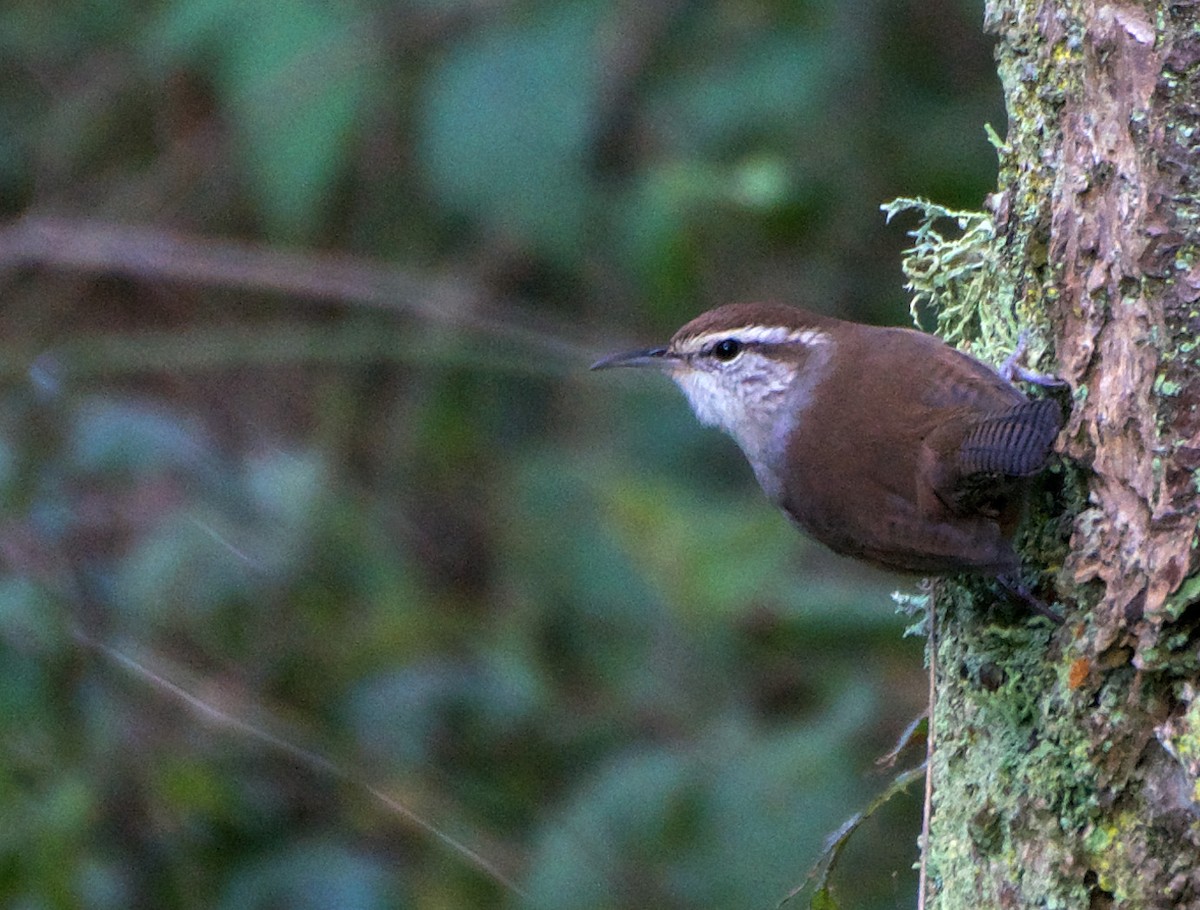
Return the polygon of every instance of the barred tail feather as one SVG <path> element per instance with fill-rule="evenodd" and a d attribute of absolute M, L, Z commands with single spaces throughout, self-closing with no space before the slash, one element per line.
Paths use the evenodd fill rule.
<path fill-rule="evenodd" d="M 959 452 L 959 467 L 963 474 L 989 473 L 1015 477 L 1029 476 L 1038 472 L 1044 467 L 1049 456 L 1051 446 L 1061 427 L 1062 413 L 1057 403 L 1048 398 L 1022 402 L 1005 412 L 982 419 L 965 436 Z"/>

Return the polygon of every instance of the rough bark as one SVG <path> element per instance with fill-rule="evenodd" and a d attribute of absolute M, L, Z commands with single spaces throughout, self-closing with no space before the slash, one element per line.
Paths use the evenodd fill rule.
<path fill-rule="evenodd" d="M 1066 613 L 1062 627 L 1029 618 L 999 619 L 983 607 L 983 587 L 944 586 L 938 612 L 933 816 L 926 854 L 930 906 L 941 908 L 1200 907 L 1200 563 L 1196 522 L 1200 513 L 1200 159 L 1200 2 L 1109 3 L 1080 0 L 991 0 L 987 9 L 1009 111 L 998 192 L 990 199 L 991 229 L 969 282 L 1034 332 L 1034 352 L 1053 349 L 1053 369 L 1071 385 L 1073 410 L 1059 444 L 1065 463 L 1034 507 L 1025 543 L 1031 564 L 1051 567 L 1048 586 Z"/>

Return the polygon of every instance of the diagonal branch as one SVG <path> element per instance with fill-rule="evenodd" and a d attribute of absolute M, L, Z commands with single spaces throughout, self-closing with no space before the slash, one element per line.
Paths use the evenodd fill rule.
<path fill-rule="evenodd" d="M 30 215 L 0 227 L 0 275 L 20 268 L 41 267 L 64 271 L 116 275 L 135 280 L 175 282 L 242 291 L 279 293 L 305 299 L 394 310 L 526 345 L 571 360 L 588 360 L 592 350 L 568 339 L 567 332 L 543 327 L 544 319 L 528 314 L 512 299 L 499 300 L 478 285 L 457 278 L 420 276 L 401 268 L 345 255 L 291 251 L 237 241 L 219 240 L 152 227 L 121 225 L 102 221 Z"/>

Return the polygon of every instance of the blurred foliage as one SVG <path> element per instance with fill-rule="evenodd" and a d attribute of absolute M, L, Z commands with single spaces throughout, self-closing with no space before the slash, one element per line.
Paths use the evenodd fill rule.
<path fill-rule="evenodd" d="M 428 0 L 413 3 L 193 0 L 52 4 L 14 0 L 0 8 L 0 278 L 0 487 L 7 507 L 0 528 L 0 904 L 14 908 L 771 907 L 803 880 L 825 836 L 887 786 L 871 762 L 923 706 L 921 653 L 886 595 L 897 583 L 834 558 L 794 533 L 763 500 L 731 443 L 697 427 L 675 391 L 647 377 L 586 374 L 589 354 L 661 338 L 703 308 L 734 298 L 774 297 L 864 319 L 903 321 L 902 226 L 885 226 L 878 205 L 901 194 L 972 208 L 993 183 L 994 158 L 983 125 L 1003 119 L 978 2 Z M 393 312 L 324 290 L 301 299 L 204 274 L 155 280 L 153 247 L 124 253 L 141 271 L 67 262 L 86 247 L 16 251 L 13 226 L 50 214 L 67 226 L 132 224 L 399 269 L 409 296 Z M 893 801 L 851 840 L 832 888 L 845 907 L 888 908 L 911 903 L 919 810 L 912 796 Z"/>

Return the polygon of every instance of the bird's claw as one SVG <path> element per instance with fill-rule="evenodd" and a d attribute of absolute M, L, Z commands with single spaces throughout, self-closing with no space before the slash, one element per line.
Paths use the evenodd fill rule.
<path fill-rule="evenodd" d="M 1018 379 L 1024 382 L 1048 388 L 1063 387 L 1068 384 L 1058 377 L 1051 374 L 1039 373 L 1021 365 L 1020 361 L 1026 351 L 1028 340 L 1028 333 L 1022 329 L 1017 344 L 1013 351 L 1001 364 L 998 371 L 1005 380 L 1011 383 Z"/>

